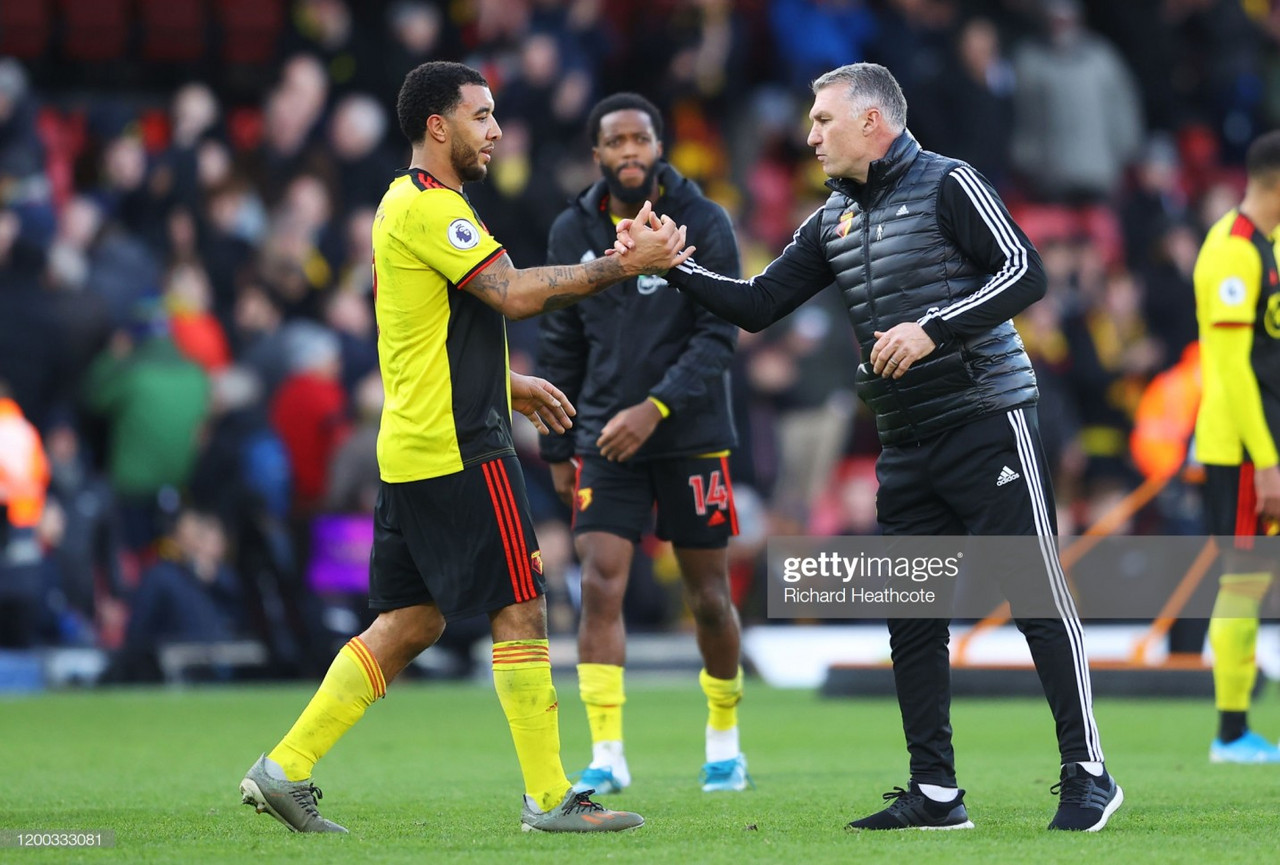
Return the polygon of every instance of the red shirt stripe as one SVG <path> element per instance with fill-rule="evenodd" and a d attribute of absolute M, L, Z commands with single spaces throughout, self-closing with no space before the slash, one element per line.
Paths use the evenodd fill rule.
<path fill-rule="evenodd" d="M 499 247 L 486 258 L 476 265 L 457 283 L 456 288 L 461 289 L 477 274 L 489 266 L 495 261 L 499 259 L 505 252 L 505 248 Z"/>

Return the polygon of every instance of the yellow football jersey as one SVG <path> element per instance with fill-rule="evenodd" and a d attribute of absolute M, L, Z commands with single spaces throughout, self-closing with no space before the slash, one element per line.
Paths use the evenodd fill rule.
<path fill-rule="evenodd" d="M 422 169 L 412 168 L 399 173 L 381 200 L 372 225 L 374 282 L 378 356 L 386 396 L 376 451 L 383 481 L 406 482 L 455 473 L 472 464 L 513 453 L 508 354 L 504 316 L 462 288 L 470 279 L 504 254 L 504 249 L 489 233 L 462 192 L 446 187 Z"/>
<path fill-rule="evenodd" d="M 1248 218 L 1233 209 L 1210 229 L 1195 265 L 1194 279 L 1201 348 L 1203 392 L 1196 422 L 1195 449 L 1197 459 L 1207 465 L 1238 465 L 1247 459 L 1264 466 L 1275 462 L 1275 433 L 1280 430 L 1280 282 L 1273 239 L 1263 234 Z M 1247 331 L 1246 340 L 1228 339 L 1241 330 Z M 1246 349 L 1248 353 L 1248 364 L 1241 362 Z"/>

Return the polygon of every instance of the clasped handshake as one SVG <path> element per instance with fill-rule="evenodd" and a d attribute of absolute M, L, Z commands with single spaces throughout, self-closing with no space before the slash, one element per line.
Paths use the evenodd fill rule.
<path fill-rule="evenodd" d="M 606 251 L 606 255 L 617 255 L 626 257 L 628 268 L 638 273 L 661 274 L 685 262 L 697 248 L 693 246 L 686 246 L 686 226 L 678 225 L 668 216 L 654 214 L 650 201 L 646 201 L 635 218 L 621 220 L 618 224 L 614 247 Z"/>

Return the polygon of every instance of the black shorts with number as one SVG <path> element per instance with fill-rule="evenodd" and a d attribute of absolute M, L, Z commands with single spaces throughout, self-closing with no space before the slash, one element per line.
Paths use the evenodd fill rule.
<path fill-rule="evenodd" d="M 1205 465 L 1204 500 L 1209 533 L 1220 538 L 1234 538 L 1234 548 L 1242 550 L 1254 549 L 1252 538 L 1270 533 L 1255 511 L 1257 503 L 1253 464 L 1247 463 L 1235 466 Z"/>
<path fill-rule="evenodd" d="M 630 462 L 613 462 L 594 455 L 579 456 L 573 515 L 573 533 L 605 531 L 637 543 L 648 526 L 656 504 L 657 518 L 655 531 L 658 537 L 682 548 L 717 549 L 727 546 L 729 537 L 737 534 L 737 516 L 734 504 L 727 456 L 687 457 Z"/>
<path fill-rule="evenodd" d="M 370 563 L 370 609 L 383 611 L 421 604 L 435 604 L 448 620 L 494 611 L 545 594 L 540 550 L 530 518 L 523 476 L 517 458 L 508 456 L 463 469 L 455 474 L 405 483 L 382 483 L 375 509 L 375 531 Z"/>

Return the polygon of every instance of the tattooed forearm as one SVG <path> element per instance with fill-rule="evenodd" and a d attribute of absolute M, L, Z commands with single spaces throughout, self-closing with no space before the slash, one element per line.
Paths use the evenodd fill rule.
<path fill-rule="evenodd" d="M 623 269 L 621 259 L 615 256 L 594 259 L 584 264 L 592 286 L 597 288 L 609 285 L 624 279 L 627 275 Z"/>
<path fill-rule="evenodd" d="M 593 260 L 577 266 L 549 266 L 541 269 L 545 275 L 544 284 L 547 291 L 553 292 L 558 289 L 569 288 L 568 292 L 555 293 L 545 298 L 540 311 L 546 312 L 572 305 L 598 289 L 612 284 L 624 278 L 625 274 L 619 261 L 609 258 Z"/>
<path fill-rule="evenodd" d="M 574 267 L 566 266 L 548 266 L 541 269 L 544 275 L 544 285 L 547 290 L 552 291 L 574 281 L 576 277 L 580 278 L 581 274 Z"/>
<path fill-rule="evenodd" d="M 488 267 L 473 276 L 466 287 L 491 305 L 500 308 L 507 300 L 513 279 L 516 273 L 508 257 L 504 255 Z"/>
<path fill-rule="evenodd" d="M 578 294 L 559 294 L 546 298 L 540 311 L 545 313 L 572 305 L 583 299 L 584 295 Z"/>
<path fill-rule="evenodd" d="M 465 289 L 509 318 L 517 320 L 567 306 L 607 286 L 625 279 L 629 274 L 618 257 L 606 257 L 575 265 L 556 265 L 525 269 L 515 269 L 508 256 L 504 255 L 466 282 Z"/>

